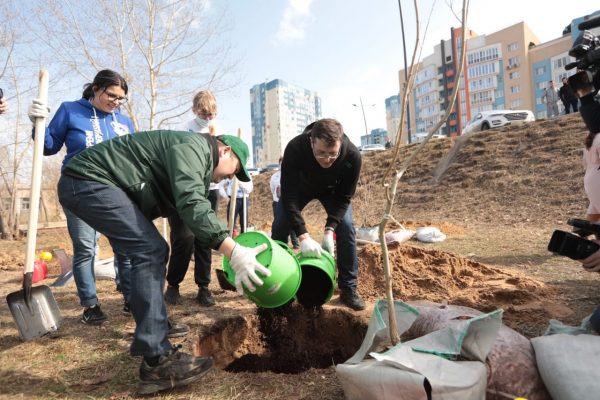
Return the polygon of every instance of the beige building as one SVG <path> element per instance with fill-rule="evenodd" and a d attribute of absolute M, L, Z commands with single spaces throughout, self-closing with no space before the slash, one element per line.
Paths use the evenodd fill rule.
<path fill-rule="evenodd" d="M 458 97 L 450 116 L 441 129 L 441 133 L 450 136 L 459 135 L 466 124 L 473 116 L 482 111 L 505 109 L 523 109 L 532 110 L 537 118 L 546 118 L 546 106 L 540 101 L 543 91 L 552 79 L 555 83 L 555 87 L 559 88 L 561 79 L 575 72 L 564 68 L 575 59 L 567 54 L 579 32 L 577 25 L 584 20 L 600 13 L 597 11 L 589 16 L 574 19 L 562 37 L 542 43 L 523 21 L 493 33 L 478 35 L 471 30 L 467 32 L 466 56 L 463 77 L 460 82 Z M 411 110 L 410 123 L 413 131 L 417 137 L 423 137 L 443 116 L 448 105 L 448 100 L 455 85 L 455 76 L 458 70 L 461 33 L 460 29 L 451 29 L 450 34 L 451 39 L 442 41 L 434 47 L 433 53 L 423 58 L 417 68 L 417 73 L 413 89 L 409 97 Z M 400 87 L 404 86 L 404 70 L 399 70 Z M 600 28 L 593 30 L 597 35 Z"/>

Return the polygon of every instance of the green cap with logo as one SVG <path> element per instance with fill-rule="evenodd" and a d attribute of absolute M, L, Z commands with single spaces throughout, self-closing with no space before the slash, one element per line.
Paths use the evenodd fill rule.
<path fill-rule="evenodd" d="M 240 171 L 236 175 L 237 179 L 243 182 L 249 182 L 251 179 L 246 168 L 247 161 L 249 156 L 249 152 L 248 147 L 245 142 L 236 136 L 230 135 L 220 135 L 215 138 L 231 148 L 240 161 Z"/>

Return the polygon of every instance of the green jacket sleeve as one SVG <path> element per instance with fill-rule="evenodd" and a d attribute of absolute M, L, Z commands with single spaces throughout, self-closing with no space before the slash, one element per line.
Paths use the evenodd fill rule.
<path fill-rule="evenodd" d="M 165 164 L 170 183 L 175 206 L 182 221 L 188 226 L 202 246 L 216 249 L 227 236 L 228 232 L 224 223 L 220 221 L 212 209 L 210 202 L 207 198 L 209 185 L 212 178 L 212 165 L 210 153 L 201 146 L 195 146 L 191 143 L 184 143 L 169 148 L 165 156 Z"/>

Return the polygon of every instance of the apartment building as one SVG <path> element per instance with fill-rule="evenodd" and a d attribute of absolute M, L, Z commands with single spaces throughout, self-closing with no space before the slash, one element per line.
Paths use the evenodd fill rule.
<path fill-rule="evenodd" d="M 263 167 L 269 164 L 277 163 L 285 148 L 290 140 L 301 133 L 307 125 L 316 120 L 321 118 L 321 100 L 317 92 L 299 87 L 279 79 L 255 85 L 250 89 L 253 156 L 254 167 Z"/>
<path fill-rule="evenodd" d="M 401 111 L 400 103 L 401 103 L 399 95 L 394 95 L 385 99 L 386 121 L 386 125 L 389 139 L 394 145 L 396 136 L 398 132 L 400 123 Z M 407 125 L 405 122 L 405 126 Z M 402 143 L 406 143 L 406 141 Z"/>
<path fill-rule="evenodd" d="M 377 128 L 372 130 L 368 135 L 362 135 L 360 139 L 361 139 L 361 146 L 372 144 L 379 144 L 384 145 L 386 144 L 386 140 L 388 136 L 388 131 L 381 128 Z"/>
<path fill-rule="evenodd" d="M 532 110 L 537 118 L 546 118 L 546 108 L 541 102 L 541 95 L 549 80 L 554 80 L 556 87 L 560 87 L 561 78 L 575 72 L 564 69 L 566 65 L 575 60 L 567 54 L 579 32 L 576 26 L 585 19 L 600 13 L 596 11 L 591 15 L 574 19 L 563 36 L 543 44 L 523 21 L 493 33 L 479 35 L 469 29 L 467 33 L 466 53 L 463 76 L 460 82 L 456 101 L 446 123 L 442 127 L 440 133 L 449 136 L 459 135 L 466 123 L 479 112 L 500 109 L 525 109 Z M 462 33 L 460 29 L 450 29 L 450 40 L 443 40 L 435 46 L 433 53 L 423 58 L 417 67 L 417 73 L 413 89 L 409 98 L 411 110 L 410 122 L 416 135 L 424 135 L 439 122 L 449 105 L 449 100 L 454 89 L 460 56 Z M 404 86 L 404 69 L 399 74 L 400 87 Z"/>

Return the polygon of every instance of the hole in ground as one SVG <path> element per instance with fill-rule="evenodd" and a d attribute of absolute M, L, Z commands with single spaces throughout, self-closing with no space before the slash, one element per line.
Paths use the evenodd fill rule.
<path fill-rule="evenodd" d="M 367 323 L 362 318 L 342 309 L 308 309 L 296 303 L 275 309 L 258 308 L 256 314 L 244 317 L 240 316 L 224 320 L 220 320 L 200 334 L 194 350 L 195 356 L 210 355 L 214 358 L 216 366 L 231 372 L 268 372 L 294 374 L 313 368 L 322 369 L 344 362 L 358 350 L 366 333 Z"/>

